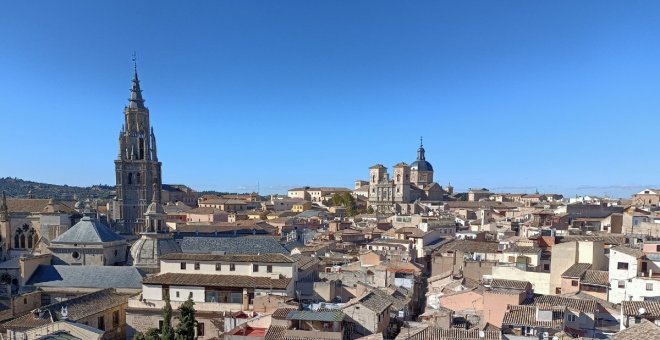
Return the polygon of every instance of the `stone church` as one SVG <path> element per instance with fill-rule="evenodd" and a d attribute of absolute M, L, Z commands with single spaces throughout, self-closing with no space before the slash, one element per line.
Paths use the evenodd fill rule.
<path fill-rule="evenodd" d="M 156 145 L 156 138 L 149 120 L 149 109 L 145 106 L 136 66 L 128 105 L 124 109 L 124 116 L 125 120 L 119 135 L 119 152 L 115 161 L 116 179 L 116 196 L 113 202 L 112 211 L 112 222 L 116 230 L 123 234 L 137 234 L 144 230 L 145 223 L 145 214 L 154 194 L 159 203 L 162 188 L 161 169 L 161 162 L 158 161 Z"/>
<path fill-rule="evenodd" d="M 420 146 L 417 152 L 417 159 L 410 165 L 403 162 L 394 165 L 393 177 L 391 179 L 386 167 L 381 164 L 377 164 L 369 168 L 368 195 L 368 206 L 373 208 L 377 212 L 399 213 L 408 214 L 417 212 L 418 208 L 415 202 L 424 201 L 442 201 L 444 195 L 450 192 L 445 189 L 433 180 L 434 171 L 432 166 L 426 159 L 424 145 L 420 141 Z"/>

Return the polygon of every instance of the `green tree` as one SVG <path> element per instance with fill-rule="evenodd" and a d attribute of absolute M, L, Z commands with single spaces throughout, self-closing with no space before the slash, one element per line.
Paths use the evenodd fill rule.
<path fill-rule="evenodd" d="M 333 195 L 332 199 L 332 203 L 334 207 L 340 206 L 345 208 L 347 216 L 354 216 L 357 212 L 357 206 L 354 197 L 348 192 L 338 193 Z"/>
<path fill-rule="evenodd" d="M 171 321 L 172 315 L 172 309 L 169 297 L 169 295 L 166 295 L 165 299 L 164 315 L 163 325 L 161 331 L 160 340 L 175 340 L 174 335 L 175 336 Z"/>
<path fill-rule="evenodd" d="M 195 340 L 195 314 L 194 303 L 192 300 L 192 294 L 190 294 L 188 298 L 178 309 L 181 315 L 176 318 L 179 320 L 179 324 L 177 325 L 175 339 L 178 340 Z"/>
<path fill-rule="evenodd" d="M 369 214 L 373 214 L 374 212 L 374 210 L 372 206 L 369 206 L 367 209 L 367 213 Z"/>
<path fill-rule="evenodd" d="M 141 333 L 139 332 L 134 335 L 133 339 L 136 340 L 161 340 L 159 332 L 160 331 L 156 328 L 149 328 L 145 333 Z"/>

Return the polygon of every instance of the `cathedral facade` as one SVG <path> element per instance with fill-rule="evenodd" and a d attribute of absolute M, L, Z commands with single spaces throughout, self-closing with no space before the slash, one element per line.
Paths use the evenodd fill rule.
<path fill-rule="evenodd" d="M 115 161 L 116 183 L 116 196 L 113 202 L 112 217 L 115 230 L 123 234 L 137 234 L 143 231 L 145 224 L 145 214 L 153 196 L 159 201 L 162 187 L 161 166 L 157 156 L 156 139 L 149 118 L 149 109 L 145 106 L 136 68 L 134 74 L 128 105 L 124 109 L 124 116 L 125 120 L 119 135 L 119 151 Z"/>
<path fill-rule="evenodd" d="M 381 164 L 377 164 L 369 168 L 368 195 L 368 206 L 377 212 L 400 213 L 407 214 L 416 212 L 416 201 L 441 201 L 447 192 L 437 183 L 433 181 L 433 167 L 426 159 L 424 145 L 420 143 L 417 153 L 417 159 L 410 165 L 403 162 L 395 164 L 392 179 L 386 167 Z"/>

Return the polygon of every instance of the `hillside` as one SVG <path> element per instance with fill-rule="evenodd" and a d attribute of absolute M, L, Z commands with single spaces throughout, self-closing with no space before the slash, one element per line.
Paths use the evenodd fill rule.
<path fill-rule="evenodd" d="M 108 199 L 113 197 L 114 193 L 114 186 L 102 185 L 96 185 L 89 187 L 82 187 L 63 185 L 49 184 L 23 180 L 16 178 L 6 177 L 0 179 L 0 191 L 5 191 L 8 197 L 22 198 L 26 198 L 31 189 L 33 198 L 55 198 L 72 200 L 75 194 L 78 198 L 91 198 Z"/>

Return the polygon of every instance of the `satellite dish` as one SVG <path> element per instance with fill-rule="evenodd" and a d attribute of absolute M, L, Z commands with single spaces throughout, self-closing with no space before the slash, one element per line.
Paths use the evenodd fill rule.
<path fill-rule="evenodd" d="M 479 332 L 479 338 L 485 338 L 485 331 L 481 330 Z"/>
<path fill-rule="evenodd" d="M 644 307 L 640 307 L 638 311 L 640 315 L 644 315 L 646 312 L 646 311 Z"/>

